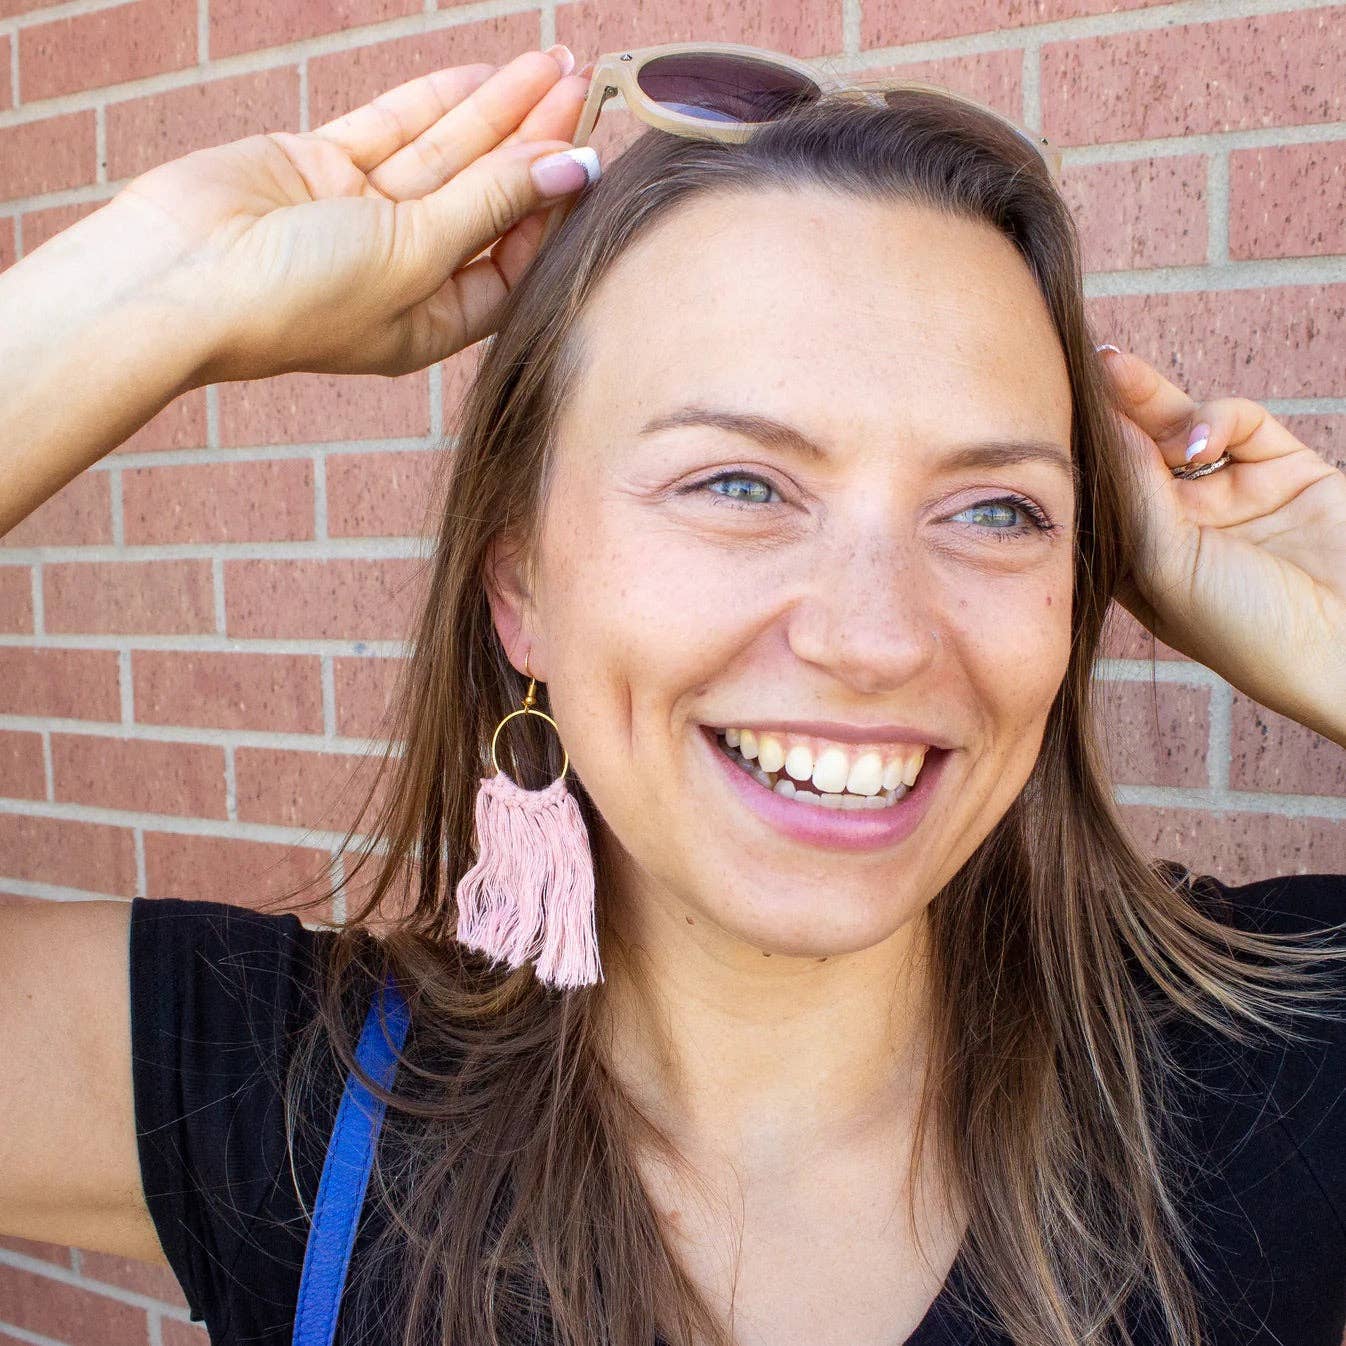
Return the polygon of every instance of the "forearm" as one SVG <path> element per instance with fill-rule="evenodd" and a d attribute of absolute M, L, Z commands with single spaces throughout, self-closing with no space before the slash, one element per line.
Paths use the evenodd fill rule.
<path fill-rule="evenodd" d="M 211 350 L 205 318 L 180 269 L 136 240 L 133 217 L 104 207 L 67 230 L 0 275 L 0 535 L 7 531 L 60 488 L 131 435 L 173 399 L 197 384 Z"/>

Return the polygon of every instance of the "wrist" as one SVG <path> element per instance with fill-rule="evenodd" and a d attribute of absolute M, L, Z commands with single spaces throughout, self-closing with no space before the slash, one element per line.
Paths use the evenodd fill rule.
<path fill-rule="evenodd" d="M 205 370 L 224 338 L 216 329 L 206 270 L 163 224 L 152 226 L 146 212 L 153 209 L 121 194 L 44 243 L 0 277 L 4 312 L 29 314 L 32 320 L 17 335 L 22 344 L 55 356 L 61 349 L 101 365 L 111 361 L 134 366 L 135 382 L 144 392 L 161 395 L 163 405 L 205 381 Z"/>

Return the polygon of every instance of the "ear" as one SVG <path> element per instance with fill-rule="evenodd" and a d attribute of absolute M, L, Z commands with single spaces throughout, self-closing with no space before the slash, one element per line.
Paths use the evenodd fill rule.
<path fill-rule="evenodd" d="M 484 567 L 485 586 L 495 629 L 510 662 L 522 674 L 526 666 L 531 676 L 544 681 L 537 641 L 530 560 L 522 543 L 512 535 L 500 531 L 489 541 Z"/>

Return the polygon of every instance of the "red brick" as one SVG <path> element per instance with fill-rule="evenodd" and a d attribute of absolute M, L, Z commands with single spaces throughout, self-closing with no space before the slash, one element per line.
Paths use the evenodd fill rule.
<path fill-rule="evenodd" d="M 64 1246 L 50 1243 L 30 1241 L 6 1236 L 0 1236 L 0 1247 L 24 1256 L 50 1262 L 67 1269 L 71 1267 L 70 1249 Z M 28 901 L 33 899 L 18 899 Z"/>
<path fill-rule="evenodd" d="M 123 472 L 124 539 L 128 545 L 182 542 L 237 542 L 308 539 L 314 536 L 314 499 L 312 462 L 304 459 L 135 467 Z"/>
<path fill-rule="evenodd" d="M 17 217 L 9 217 L 0 220 L 0 271 L 14 264 L 17 259 Z"/>
<path fill-rule="evenodd" d="M 309 880 L 326 874 L 329 860 L 326 850 L 249 841 L 232 837 L 215 837 L 146 832 L 144 839 L 148 896 L 167 896 L 230 902 L 242 906 L 256 907 Z"/>
<path fill-rule="evenodd" d="M 0 795 L 10 798 L 45 799 L 46 794 L 41 734 L 32 732 L 0 731 Z"/>
<path fill-rule="evenodd" d="M 100 88 L 197 64 L 196 0 L 136 0 L 132 3 L 46 23 L 27 26 L 19 30 L 20 91 L 26 103 L 80 90 Z"/>
<path fill-rule="evenodd" d="M 220 818 L 226 817 L 224 750 L 217 746 L 55 733 L 51 739 L 55 799 L 59 801 L 151 813 Z"/>
<path fill-rule="evenodd" d="M 1235 691 L 1231 719 L 1230 787 L 1234 789 L 1263 793 L 1289 793 L 1346 797 L 1346 750 L 1300 724 L 1257 703 Z"/>
<path fill-rule="evenodd" d="M 196 388 L 182 395 L 170 403 L 123 443 L 116 452 L 133 453 L 190 449 L 206 446 L 207 437 L 206 393 L 204 388 Z"/>
<path fill-rule="evenodd" d="M 984 0 L 946 0 L 938 5 L 914 5 L 905 0 L 866 0 L 862 10 L 861 41 L 864 47 L 883 47 L 980 32 L 993 32 L 1056 20 L 1145 8 L 1168 0 L 999 0 L 993 5 Z"/>
<path fill-rule="evenodd" d="M 148 1325 L 145 1311 L 89 1290 L 0 1265 L 0 1318 L 19 1329 L 68 1342 L 98 1342 L 100 1346 L 143 1346 L 147 1339 Z"/>
<path fill-rule="evenodd" d="M 477 342 L 441 362 L 441 401 L 445 434 L 457 434 L 464 399 L 478 370 L 485 351 L 485 342 Z M 601 146 L 597 146 L 604 162 L 609 162 Z M 599 122 L 600 132 L 607 113 Z"/>
<path fill-rule="evenodd" d="M 107 544 L 113 541 L 109 475 L 100 471 L 85 471 L 47 500 L 0 539 L 0 545 L 10 547 L 69 546 Z"/>
<path fill-rule="evenodd" d="M 326 461 L 328 532 L 331 536 L 413 536 L 438 530 L 441 471 L 447 466 L 444 454 L 438 450 L 329 455 Z"/>
<path fill-rule="evenodd" d="M 111 181 L 131 177 L 195 149 L 221 144 L 253 134 L 277 130 L 297 130 L 300 124 L 299 79 L 297 68 L 285 66 L 196 84 L 154 95 L 109 104 L 106 111 L 107 174 Z"/>
<path fill-rule="evenodd" d="M 1302 413 L 1293 415 L 1284 415 L 1277 418 L 1300 441 L 1321 453 L 1325 459 L 1339 468 L 1346 470 L 1346 414 L 1339 415 Z"/>
<path fill-rule="evenodd" d="M 427 562 L 412 558 L 366 559 L 333 558 L 322 560 L 241 560 L 225 562 L 226 628 L 230 637 L 279 637 L 324 639 L 407 639 Z"/>
<path fill-rule="evenodd" d="M 1041 59 L 1043 133 L 1063 146 L 1336 121 L 1346 118 L 1346 46 L 1338 37 L 1346 24 L 1346 7 L 1327 8 L 1155 28 L 1043 45 Z"/>
<path fill-rule="evenodd" d="M 293 373 L 263 380 L 230 382 L 218 386 L 221 443 L 228 446 L 319 442 L 425 436 L 429 433 L 428 372 L 421 371 L 391 380 L 380 375 L 346 376 L 312 373 Z"/>
<path fill-rule="evenodd" d="M 8 633 L 31 633 L 34 628 L 32 597 L 32 569 L 26 565 L 8 565 L 0 567 L 0 631 Z"/>
<path fill-rule="evenodd" d="M 323 725 L 320 659 L 310 656 L 215 652 L 137 651 L 132 654 L 132 681 L 137 722 L 204 727 L 321 733 Z"/>
<path fill-rule="evenodd" d="M 0 37 L 0 110 L 12 108 L 12 99 L 10 50 L 11 36 L 7 34 Z"/>
<path fill-rule="evenodd" d="M 212 60 L 378 22 L 424 11 L 421 0 L 309 0 L 281 5 L 271 4 L 263 0 L 212 0 L 210 11 L 209 53 Z"/>
<path fill-rule="evenodd" d="M 536 11 L 514 14 L 352 47 L 342 51 L 310 57 L 308 67 L 309 125 L 317 127 L 370 101 L 373 97 L 419 75 L 452 66 L 482 62 L 502 65 L 520 53 L 540 46 L 540 19 Z"/>
<path fill-rule="evenodd" d="M 22 216 L 22 224 L 25 258 L 50 239 L 101 207 L 106 202 L 98 201 L 90 201 L 56 206 L 25 212 Z"/>
<path fill-rule="evenodd" d="M 136 870 L 132 831 L 128 828 L 63 819 L 0 813 L 0 874 L 15 879 L 65 886 L 115 896 L 132 896 L 136 891 Z M 0 1311 L 0 1318 L 13 1317 Z"/>
<path fill-rule="evenodd" d="M 1209 689 L 1170 683 L 1102 679 L 1095 684 L 1096 718 L 1114 783 L 1204 787 L 1208 784 L 1207 757 Z"/>
<path fill-rule="evenodd" d="M 1346 396 L 1346 365 L 1340 354 L 1346 347 L 1346 284 L 1315 284 L 1221 291 L 1217 297 L 1203 291 L 1093 297 L 1085 302 L 1093 329 L 1101 339 L 1136 352 L 1197 399 L 1227 394 L 1256 399 Z"/>
<path fill-rule="evenodd" d="M 37 121 L 26 122 L 0 130 L 0 200 L 27 197 L 92 183 L 96 176 L 95 133 L 95 113 L 88 110 Z"/>
<path fill-rule="evenodd" d="M 1201 264 L 1207 260 L 1206 160 L 1200 156 L 1180 156 L 1145 160 L 1064 167 L 1060 190 L 1070 205 L 1080 232 L 1086 272 Z"/>
<path fill-rule="evenodd" d="M 366 656 L 361 658 L 339 657 L 333 660 L 336 724 L 337 734 L 379 739 L 390 731 L 384 717 L 404 661 L 395 657 Z"/>
<path fill-rule="evenodd" d="M 745 43 L 806 57 L 842 51 L 842 6 L 831 0 L 780 0 L 758 5 L 739 5 L 710 8 L 701 0 L 638 0 L 618 6 L 603 0 L 582 0 L 556 7 L 556 40 L 568 44 L 584 60 L 604 52 L 666 42 L 703 40 L 712 29 L 716 41 Z"/>
<path fill-rule="evenodd" d="M 235 754 L 238 814 L 239 820 L 343 833 L 356 822 L 356 815 L 374 781 L 379 756 L 239 747 Z M 362 825 L 368 830 L 377 814 L 377 803 Z M 387 786 L 386 776 L 379 793 Z"/>
<path fill-rule="evenodd" d="M 1102 657 L 1120 659 L 1183 659 L 1187 658 L 1158 639 L 1144 627 L 1120 604 L 1114 601 L 1108 608 L 1100 650 Z"/>
<path fill-rule="evenodd" d="M 999 50 L 986 52 L 869 68 L 848 78 L 848 82 L 882 87 L 905 80 L 934 84 L 986 104 L 1017 124 L 1022 114 L 1022 52 L 1017 50 Z"/>
<path fill-rule="evenodd" d="M 117 651 L 41 648 L 0 647 L 0 714 L 113 721 L 120 718 L 119 668 Z"/>
<path fill-rule="evenodd" d="M 117 1286 L 178 1307 L 187 1307 L 185 1298 L 175 1277 L 168 1267 L 138 1260 L 112 1256 L 101 1252 L 81 1251 L 81 1271 L 87 1279 Z"/>
<path fill-rule="evenodd" d="M 1233 811 L 1205 811 L 1164 806 L 1121 805 L 1121 814 L 1140 848 L 1147 854 L 1182 862 L 1197 872 L 1213 874 L 1226 883 L 1239 884 L 1291 873 L 1346 873 L 1346 820 Z"/>
<path fill-rule="evenodd" d="M 133 562 L 65 563 L 44 566 L 44 610 L 46 630 L 55 633 L 154 634 L 207 633 L 215 630 L 214 605 L 210 563 L 204 559 Z"/>
<path fill-rule="evenodd" d="M 1346 141 L 1275 146 L 1231 151 L 1229 173 L 1229 252 L 1232 259 L 1271 257 L 1316 257 L 1346 252 Z"/>

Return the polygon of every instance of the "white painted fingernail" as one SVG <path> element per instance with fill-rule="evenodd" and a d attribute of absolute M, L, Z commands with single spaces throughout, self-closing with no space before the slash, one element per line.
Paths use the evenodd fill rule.
<path fill-rule="evenodd" d="M 1118 347 L 1109 343 L 1104 343 L 1095 347 L 1096 353 L 1106 350 L 1112 351 L 1116 353 L 1122 353 Z"/>
<path fill-rule="evenodd" d="M 601 173 L 596 152 L 591 146 L 570 149 L 544 156 L 533 162 L 530 170 L 535 186 L 543 196 L 557 196 L 579 190 L 596 182 Z"/>
<path fill-rule="evenodd" d="M 563 76 L 571 73 L 575 66 L 575 57 L 569 48 L 563 44 L 556 44 L 546 49 L 546 53 L 554 58 L 561 67 Z"/>
<path fill-rule="evenodd" d="M 1189 443 L 1185 452 L 1185 461 L 1189 463 L 1207 446 L 1211 427 L 1205 423 L 1201 423 L 1193 427 L 1189 439 Z"/>
<path fill-rule="evenodd" d="M 592 185 L 598 181 L 601 175 L 601 167 L 597 151 L 591 146 L 584 146 L 565 151 L 583 166 L 588 181 L 588 185 Z"/>

